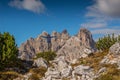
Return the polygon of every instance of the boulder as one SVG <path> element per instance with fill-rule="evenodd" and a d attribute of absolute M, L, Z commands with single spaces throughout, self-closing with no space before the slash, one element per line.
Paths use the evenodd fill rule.
<path fill-rule="evenodd" d="M 120 42 L 116 42 L 115 44 L 110 47 L 109 52 L 110 53 L 116 55 L 120 55 Z"/>
<path fill-rule="evenodd" d="M 47 68 L 48 66 L 48 65 L 47 61 L 42 58 L 37 58 L 39 59 L 35 59 L 33 65 L 33 66 L 38 67 L 43 67 Z"/>
<path fill-rule="evenodd" d="M 70 65 L 68 68 L 64 68 L 61 72 L 62 79 L 63 78 L 65 78 L 71 75 L 72 73 L 72 67 Z"/>
<path fill-rule="evenodd" d="M 88 66 L 78 65 L 80 66 L 75 67 L 74 69 L 74 73 L 78 75 L 87 74 L 86 72 L 90 71 L 92 69 Z"/>
<path fill-rule="evenodd" d="M 72 74 L 73 77 L 75 77 L 75 75 L 79 77 L 80 80 L 93 80 L 94 78 L 94 76 L 93 69 L 88 66 L 78 65 L 80 66 L 76 66 L 73 71 Z"/>
<path fill-rule="evenodd" d="M 48 78 L 50 75 L 52 79 L 53 78 L 59 79 L 60 77 L 60 72 L 53 68 L 48 68 L 47 72 L 45 74 L 45 78 Z"/>
<path fill-rule="evenodd" d="M 57 70 L 61 72 L 62 70 L 68 67 L 68 65 L 67 61 L 66 61 L 64 56 L 59 56 L 61 57 L 56 57 L 56 59 L 52 61 L 51 65 L 52 63 L 53 65 Z"/>

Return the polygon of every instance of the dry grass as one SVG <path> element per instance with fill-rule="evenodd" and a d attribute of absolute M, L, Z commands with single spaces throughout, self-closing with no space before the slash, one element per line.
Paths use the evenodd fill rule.
<path fill-rule="evenodd" d="M 0 80 L 12 80 L 18 77 L 22 78 L 24 77 L 20 74 L 16 72 L 12 71 L 8 71 L 4 72 L 0 72 Z"/>
<path fill-rule="evenodd" d="M 30 69 L 30 71 L 28 72 L 32 73 L 32 74 L 29 79 L 30 80 L 38 80 L 43 77 L 45 76 L 45 72 L 48 70 L 44 67 L 39 67 L 41 68 L 36 68 Z"/>
<path fill-rule="evenodd" d="M 101 75 L 101 76 L 95 79 L 96 80 L 120 80 L 120 70 L 116 68 L 118 67 L 117 64 L 103 64 L 102 66 L 107 68 L 107 69 L 106 73 Z"/>
<path fill-rule="evenodd" d="M 70 78 L 62 78 L 62 80 L 70 80 Z"/>
<path fill-rule="evenodd" d="M 90 66 L 90 67 L 94 68 L 95 72 L 97 72 L 102 66 L 101 67 L 100 62 L 104 57 L 105 56 L 108 54 L 108 51 L 106 51 L 99 53 L 94 53 L 93 55 L 87 56 L 89 57 L 79 59 L 79 63 L 73 64 L 71 64 L 72 67 L 77 66 L 82 64 L 86 66 Z"/>

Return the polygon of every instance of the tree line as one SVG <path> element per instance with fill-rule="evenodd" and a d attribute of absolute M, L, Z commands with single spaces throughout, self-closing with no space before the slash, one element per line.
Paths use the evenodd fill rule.
<path fill-rule="evenodd" d="M 96 46 L 98 50 L 108 50 L 111 46 L 117 42 L 119 42 L 120 40 L 120 35 L 116 36 L 115 35 L 115 34 L 110 35 L 109 33 L 108 35 L 98 39 L 97 43 L 96 41 Z"/>

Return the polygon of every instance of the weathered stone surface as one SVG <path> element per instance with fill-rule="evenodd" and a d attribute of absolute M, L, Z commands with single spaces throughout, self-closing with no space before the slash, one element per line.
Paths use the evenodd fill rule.
<path fill-rule="evenodd" d="M 118 42 L 116 43 L 110 47 L 109 52 L 110 53 L 106 56 L 104 58 L 101 62 L 103 64 L 115 64 L 116 63 L 120 69 L 120 42 Z"/>
<path fill-rule="evenodd" d="M 56 57 L 56 59 L 51 62 L 51 63 L 60 73 L 63 69 L 68 68 L 69 64 L 68 63 L 65 59 L 64 56 L 59 56 L 61 57 Z"/>
<path fill-rule="evenodd" d="M 92 36 L 90 32 L 91 31 L 87 31 L 89 30 L 82 28 L 84 29 L 80 29 L 80 32 L 76 35 L 78 36 L 73 36 L 67 40 L 64 46 L 59 50 L 58 49 L 57 55 L 60 56 L 65 56 L 65 59 L 70 62 L 71 61 L 75 59 L 81 58 L 85 58 L 86 57 L 92 53 L 96 50 L 95 47 L 95 43 L 93 39 L 92 40 Z"/>
<path fill-rule="evenodd" d="M 72 67 L 70 66 L 67 67 L 69 68 L 64 68 L 61 72 L 62 79 L 63 78 L 65 78 L 71 75 L 72 73 Z"/>
<path fill-rule="evenodd" d="M 74 70 L 74 74 L 78 75 L 87 74 L 86 72 L 90 71 L 92 69 L 88 66 L 78 65 L 80 66 L 75 67 Z"/>
<path fill-rule="evenodd" d="M 43 67 L 47 68 L 48 66 L 48 65 L 47 61 L 42 58 L 37 58 L 39 59 L 35 59 L 33 65 L 33 66 L 38 67 Z"/>
<path fill-rule="evenodd" d="M 92 37 L 92 35 L 90 31 L 85 28 L 81 28 L 78 34 L 77 33 L 77 37 L 81 40 L 81 45 L 85 45 L 83 46 L 90 48 L 95 48 L 95 43 Z"/>
<path fill-rule="evenodd" d="M 109 52 L 110 53 L 116 55 L 120 55 L 120 42 L 118 42 L 116 43 L 110 47 Z"/>
<path fill-rule="evenodd" d="M 108 68 L 105 67 L 101 68 L 98 72 L 98 73 L 102 73 L 106 71 L 107 69 Z"/>
<path fill-rule="evenodd" d="M 78 65 L 80 66 L 76 66 L 73 71 L 72 74 L 73 77 L 78 76 L 79 79 L 82 80 L 93 80 L 95 75 L 94 76 L 93 69 L 88 66 Z"/>
<path fill-rule="evenodd" d="M 90 54 L 92 53 L 92 49 L 89 49 L 82 45 L 81 46 L 81 42 L 78 37 L 72 36 L 74 37 L 71 37 L 68 41 L 67 39 L 66 43 L 57 53 L 58 56 L 65 56 L 65 58 L 67 61 L 71 61 L 78 58 L 86 57 Z M 90 51 L 87 51 L 88 50 Z"/>
<path fill-rule="evenodd" d="M 48 51 L 48 45 L 45 38 L 41 37 L 42 36 L 46 36 L 49 34 L 46 32 L 44 32 L 41 34 L 36 38 L 31 38 L 24 43 L 19 47 L 19 53 L 18 58 L 19 58 L 23 60 L 29 60 L 33 58 L 37 53 L 42 52 Z M 56 52 L 57 51 L 61 48 L 70 37 L 68 33 L 66 32 L 68 31 L 63 31 L 62 33 L 54 32 L 53 32 L 51 36 L 55 36 L 55 38 L 52 38 L 51 41 L 52 47 L 51 45 L 51 50 Z"/>
<path fill-rule="evenodd" d="M 51 78 L 54 78 L 59 79 L 60 77 L 60 72 L 53 68 L 48 68 L 47 72 L 45 74 L 46 79 L 47 77 L 51 76 Z"/>

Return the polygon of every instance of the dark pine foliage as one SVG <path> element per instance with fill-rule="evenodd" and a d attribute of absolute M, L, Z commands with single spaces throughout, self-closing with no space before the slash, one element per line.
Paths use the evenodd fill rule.
<path fill-rule="evenodd" d="M 98 38 L 100 39 L 96 42 L 96 46 L 98 50 L 108 50 L 111 46 L 117 42 L 119 42 L 120 40 L 120 35 L 116 37 L 115 36 L 114 34 L 111 35 L 107 34 L 109 35 L 102 37 L 104 38 Z"/>

